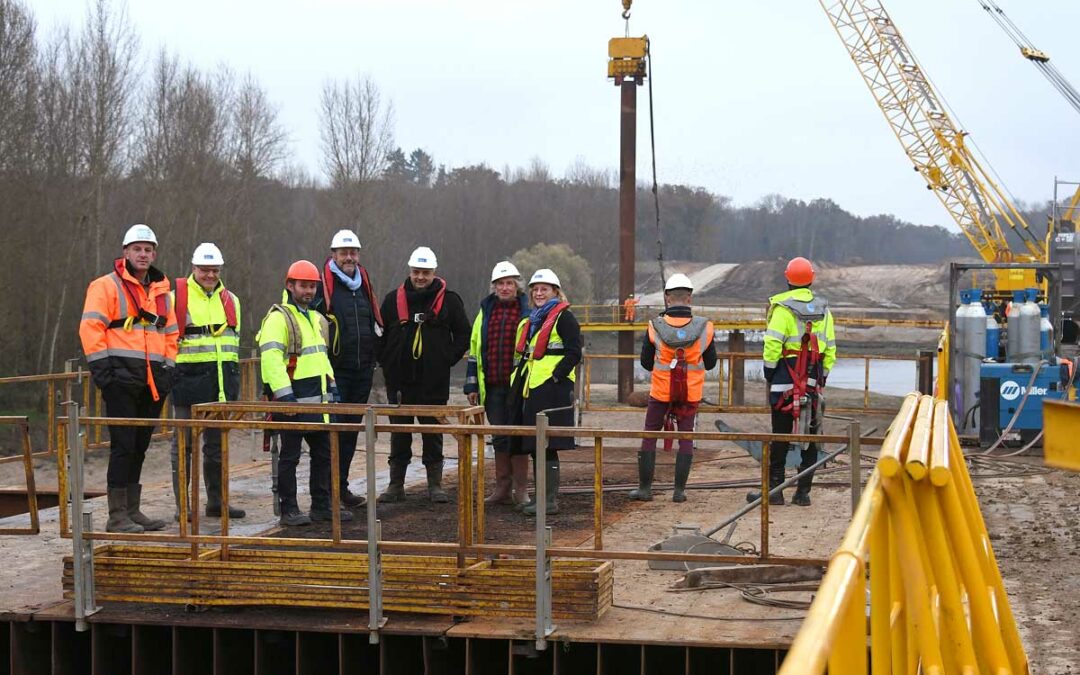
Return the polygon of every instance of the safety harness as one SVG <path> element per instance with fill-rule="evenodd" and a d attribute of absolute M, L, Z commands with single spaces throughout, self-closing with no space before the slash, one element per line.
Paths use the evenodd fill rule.
<path fill-rule="evenodd" d="M 114 271 L 130 301 L 131 307 L 137 308 L 137 313 L 129 316 L 111 321 L 106 327 L 110 329 L 120 328 L 127 332 L 131 332 L 134 328 L 136 321 L 145 326 L 153 326 L 159 331 L 164 329 L 168 323 L 169 300 L 167 294 L 162 293 L 156 297 L 156 314 L 144 309 L 138 299 L 138 286 L 124 276 L 126 261 L 118 258 L 114 263 Z M 147 373 L 147 381 L 151 391 L 152 398 L 155 402 L 161 399 L 153 375 L 149 353 L 144 348 Z"/>
<path fill-rule="evenodd" d="M 340 353 L 340 327 L 336 316 L 332 314 L 332 299 L 336 283 L 336 275 L 330 267 L 331 258 L 326 258 L 323 269 L 323 297 L 325 305 L 325 314 L 330 322 L 335 326 L 333 343 L 330 352 L 336 356 Z M 374 289 L 368 276 L 367 269 L 357 264 L 362 280 L 361 285 L 371 309 L 375 322 L 375 331 L 376 337 L 381 336 L 384 326 L 380 306 L 375 296 Z"/>
<path fill-rule="evenodd" d="M 809 301 L 804 301 L 788 298 L 778 304 L 792 312 L 797 322 L 803 329 L 794 366 L 790 362 L 786 348 L 781 358 L 792 380 L 792 388 L 782 393 L 774 407 L 778 411 L 788 413 L 796 420 L 800 420 L 801 406 L 809 397 L 818 393 L 820 384 L 810 373 L 817 375 L 822 361 L 822 351 L 817 334 L 813 330 L 813 323 L 824 320 L 828 314 L 828 304 L 824 298 L 815 298 Z"/>
<path fill-rule="evenodd" d="M 440 278 L 435 276 L 435 281 L 441 282 L 441 286 L 437 292 L 433 301 L 427 312 L 419 312 L 410 314 L 408 304 L 407 294 L 404 283 L 398 287 L 396 294 L 396 307 L 399 324 L 403 326 L 409 323 L 417 323 L 411 347 L 411 355 L 414 360 L 420 360 L 423 350 L 422 326 L 425 322 L 436 318 L 441 311 L 444 302 L 446 291 L 446 283 Z"/>
<path fill-rule="evenodd" d="M 224 324 L 200 326 L 187 326 L 187 313 L 189 294 L 187 279 L 177 279 L 175 312 L 178 320 L 180 337 L 187 335 L 210 335 L 215 337 L 219 336 L 228 328 L 236 330 L 238 323 L 237 312 L 233 295 L 223 286 L 220 298 L 226 319 Z"/>
<path fill-rule="evenodd" d="M 301 327 L 292 312 L 283 304 L 273 304 L 263 319 L 262 324 L 275 312 L 281 313 L 285 320 L 286 332 L 285 353 L 288 358 L 286 369 L 289 380 L 293 380 L 298 358 L 302 350 L 302 338 Z M 328 320 L 318 311 L 309 311 L 309 315 L 314 313 L 319 323 L 319 329 L 325 342 L 328 338 L 329 328 Z M 281 431 L 266 430 L 263 436 L 263 451 L 268 453 L 271 449 L 270 438 Z M 273 415 L 270 411 L 264 414 L 264 421 L 273 422 Z M 269 392 L 269 387 L 265 387 L 264 399 L 272 401 L 272 396 Z M 256 340 L 260 339 L 257 334 Z"/>
<path fill-rule="evenodd" d="M 551 334 L 561 312 L 570 307 L 569 303 L 562 302 L 557 304 L 549 311 L 536 335 L 536 344 L 531 353 L 531 358 L 537 360 L 542 359 L 548 352 L 548 345 Z M 521 330 L 515 349 L 516 353 L 526 361 L 530 358 L 528 347 L 529 337 L 529 330 Z M 562 353 L 562 351 L 557 352 L 552 349 L 552 354 Z"/>
<path fill-rule="evenodd" d="M 662 316 L 652 319 L 653 333 L 660 342 L 676 352 L 669 364 L 657 363 L 655 367 L 667 367 L 670 373 L 668 408 L 664 415 L 663 431 L 675 431 L 679 420 L 692 416 L 697 413 L 698 403 L 688 401 L 688 369 L 692 368 L 699 369 L 704 367 L 702 363 L 690 364 L 685 357 L 685 349 L 700 339 L 708 324 L 708 320 L 702 317 L 693 317 L 685 326 L 672 326 Z M 664 450 L 670 452 L 674 445 L 674 439 L 666 438 L 663 445 Z"/>
<path fill-rule="evenodd" d="M 564 348 L 559 347 L 548 349 L 550 338 L 558 319 L 562 312 L 571 305 L 565 302 L 560 302 L 553 306 L 542 323 L 535 336 L 537 342 L 530 353 L 529 346 L 529 331 L 527 327 L 520 332 L 515 348 L 515 352 L 518 358 L 516 366 L 518 370 L 517 377 L 524 377 L 529 361 L 538 361 L 548 355 L 560 355 L 565 353 Z M 528 382 L 524 382 L 522 390 L 522 398 L 528 398 L 529 394 Z"/>

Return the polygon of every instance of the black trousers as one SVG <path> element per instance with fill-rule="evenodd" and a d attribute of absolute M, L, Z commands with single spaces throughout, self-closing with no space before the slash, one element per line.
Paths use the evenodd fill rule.
<path fill-rule="evenodd" d="M 107 473 L 107 484 L 109 488 L 118 488 L 140 482 L 141 470 L 154 430 L 155 426 L 119 426 L 109 425 L 110 455 Z M 127 389 L 118 385 L 110 385 L 101 392 L 108 417 L 157 419 L 165 402 L 164 397 L 155 402 L 147 385 L 137 390 Z"/>
<path fill-rule="evenodd" d="M 298 511 L 296 471 L 301 454 L 301 442 L 306 440 L 310 453 L 310 465 L 309 488 L 311 499 L 311 510 L 316 511 L 329 511 L 331 487 L 330 446 L 329 432 L 294 432 L 282 431 L 278 478 L 278 495 L 282 514 Z M 321 416 L 310 419 L 300 419 L 301 415 L 287 418 L 283 416 L 282 421 L 321 421 Z"/>
<path fill-rule="evenodd" d="M 342 403 L 359 404 L 364 404 L 368 402 L 372 383 L 374 367 L 370 366 L 359 370 L 345 369 L 335 371 L 335 380 Z M 358 432 L 339 432 L 339 461 L 340 479 L 342 491 L 346 490 L 348 486 L 348 477 L 358 438 Z M 363 422 L 363 417 L 358 415 L 338 415 L 336 420 L 342 423 L 359 423 Z"/>
<path fill-rule="evenodd" d="M 412 456 L 412 433 L 392 433 L 390 453 L 388 463 L 392 466 L 396 466 L 402 469 L 410 463 Z M 425 466 L 443 463 L 443 434 L 422 433 L 422 461 Z M 421 392 L 414 389 L 401 389 L 399 403 L 406 405 L 443 405 L 447 404 L 447 399 L 433 400 L 424 397 Z M 390 424 L 412 424 L 415 418 L 419 424 L 440 424 L 439 420 L 432 417 L 390 416 Z"/>
<path fill-rule="evenodd" d="M 509 385 L 485 387 L 485 400 L 484 404 L 487 421 L 492 426 L 508 425 L 510 421 L 510 414 L 508 408 L 510 397 L 510 389 Z M 510 452 L 510 437 L 503 435 L 492 434 L 492 444 L 495 452 Z"/>
<path fill-rule="evenodd" d="M 785 477 L 785 468 L 790 445 L 786 442 L 775 442 L 770 447 L 770 485 L 775 486 L 783 482 Z M 796 419 L 789 413 L 778 411 L 774 408 L 771 414 L 772 433 L 795 433 Z M 818 456 L 818 444 L 811 443 L 802 445 L 800 471 L 814 464 Z M 799 490 L 809 491 L 813 478 L 813 471 L 800 479 L 797 484 Z M 810 433 L 817 433 L 820 422 L 817 418 L 816 410 L 811 406 L 811 412 Z"/>

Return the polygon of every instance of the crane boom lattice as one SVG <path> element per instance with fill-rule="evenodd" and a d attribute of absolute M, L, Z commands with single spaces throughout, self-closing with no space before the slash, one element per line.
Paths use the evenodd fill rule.
<path fill-rule="evenodd" d="M 1046 244 L 1031 232 L 1027 223 L 1006 195 L 975 158 L 965 143 L 966 134 L 956 125 L 905 41 L 880 2 L 873 0 L 819 0 L 841 40 L 910 161 L 984 260 L 988 262 L 1041 261 L 1046 260 Z M 1025 251 L 1016 253 L 1008 245 L 1003 225 L 1013 231 L 1023 242 Z"/>

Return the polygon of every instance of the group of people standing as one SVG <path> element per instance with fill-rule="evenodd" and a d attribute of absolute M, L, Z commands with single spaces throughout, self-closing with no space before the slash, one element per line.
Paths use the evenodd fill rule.
<path fill-rule="evenodd" d="M 574 372 L 582 357 L 581 331 L 557 276 L 551 269 L 537 269 L 526 284 L 513 262 L 501 261 L 491 270 L 491 287 L 470 327 L 462 299 L 437 275 L 438 261 L 432 249 L 421 245 L 409 256 L 407 278 L 379 301 L 365 267 L 359 264 L 360 241 L 353 231 L 336 232 L 322 268 L 304 259 L 293 263 L 286 272 L 281 300 L 266 313 L 257 336 L 266 399 L 284 403 L 368 403 L 376 364 L 382 366 L 389 404 L 442 406 L 449 401 L 451 368 L 469 353 L 464 392 L 472 405 L 483 405 L 490 425 L 534 425 L 542 412 L 553 426 L 574 426 Z M 220 280 L 225 257 L 214 243 L 201 243 L 192 254 L 190 275 L 173 285 L 156 266 L 157 237 L 147 225 L 134 225 L 124 235 L 122 253 L 110 272 L 89 284 L 80 324 L 80 337 L 89 368 L 110 417 L 157 419 L 170 392 L 175 419 L 190 419 L 193 404 L 238 400 L 241 300 Z M 809 290 L 815 275 L 810 261 L 796 257 L 787 267 L 788 290 L 771 298 L 763 355 L 775 433 L 791 433 L 802 414 L 811 410 L 810 430 L 819 429 L 817 400 L 836 357 L 834 327 L 827 303 Z M 693 431 L 707 373 L 717 362 L 712 322 L 692 314 L 693 283 L 684 274 L 674 274 L 664 284 L 665 310 L 649 322 L 639 361 L 652 375 L 644 429 Z M 277 496 L 283 525 L 296 526 L 332 519 L 335 507 L 346 522 L 367 500 L 349 490 L 348 476 L 359 434 L 339 432 L 340 505 L 331 504 L 331 441 L 327 431 L 282 431 Z M 535 436 L 493 435 L 497 484 L 487 502 L 508 504 L 533 515 L 541 498 L 549 514 L 559 511 L 560 451 L 574 447 L 573 437 L 548 438 L 545 466 L 536 467 Z M 141 511 L 141 472 L 153 427 L 110 425 L 110 456 L 107 476 L 108 532 L 160 531 L 167 523 Z M 222 515 L 221 430 L 206 429 L 201 440 L 207 516 Z M 378 500 L 390 504 L 405 499 L 405 481 L 412 454 L 412 433 L 391 433 L 389 484 Z M 442 482 L 444 464 L 442 434 L 422 434 L 422 458 L 431 502 L 450 501 Z M 644 439 L 638 456 L 639 484 L 631 498 L 651 501 L 657 440 Z M 693 455 L 693 441 L 680 439 L 675 461 L 674 502 L 684 501 Z M 310 513 L 301 512 L 297 499 L 296 474 L 303 441 L 310 449 Z M 190 428 L 174 435 L 171 456 L 177 521 L 181 516 L 180 441 L 191 447 Z M 788 444 L 776 443 L 771 456 L 770 487 L 782 484 Z M 546 494 L 528 498 L 528 456 L 534 456 L 533 471 L 545 471 Z M 330 422 L 330 414 L 277 414 L 280 421 Z M 793 503 L 808 505 L 812 472 L 800 479 Z M 804 444 L 802 468 L 810 468 L 818 455 L 815 444 Z M 390 423 L 411 424 L 414 418 L 397 414 Z M 244 510 L 229 505 L 230 518 L 245 518 Z M 339 422 L 359 422 L 359 416 L 334 415 Z M 782 493 L 772 492 L 770 503 L 783 503 Z M 420 416 L 420 424 L 438 424 L 436 418 Z"/>
<path fill-rule="evenodd" d="M 580 330 L 553 271 L 541 268 L 532 277 L 525 295 L 518 270 L 506 260 L 495 267 L 490 294 L 471 328 L 461 298 L 437 275 L 438 261 L 430 247 L 417 247 L 408 260 L 408 278 L 379 301 L 365 267 L 359 264 L 360 241 L 353 231 L 336 232 L 322 269 L 303 259 L 290 265 L 281 298 L 264 316 L 257 336 L 264 393 L 269 400 L 287 403 L 330 402 L 367 404 L 377 363 L 383 370 L 389 404 L 446 405 L 449 399 L 450 369 L 472 349 L 466 391 L 471 401 L 483 403 L 493 423 L 533 424 L 538 411 L 556 407 L 551 424 L 571 426 L 574 370 L 581 357 Z M 80 324 L 80 337 L 92 376 L 110 417 L 157 418 L 171 392 L 174 418 L 189 419 L 193 404 L 238 400 L 240 387 L 239 350 L 241 326 L 240 299 L 220 280 L 225 257 L 214 243 L 201 243 L 192 254 L 190 275 L 173 285 L 155 265 L 158 243 L 155 232 L 144 224 L 129 228 L 112 270 L 89 285 Z M 367 500 L 349 490 L 348 477 L 359 434 L 345 431 L 339 434 L 340 505 L 331 505 L 330 436 L 323 431 L 282 431 L 277 496 L 283 525 L 297 526 L 332 519 L 334 507 L 343 521 L 353 518 L 348 508 L 363 506 Z M 110 425 L 107 531 L 138 532 L 164 529 L 166 523 L 141 511 L 141 472 L 153 427 Z M 535 451 L 529 439 L 496 438 L 499 481 L 495 502 L 505 500 L 512 490 L 517 502 L 527 508 L 527 456 Z M 222 515 L 221 430 L 206 429 L 202 438 L 203 476 L 207 492 L 206 515 Z M 403 501 L 406 475 L 412 456 L 412 434 L 391 433 L 390 481 L 379 502 Z M 422 455 L 430 501 L 441 504 L 450 500 L 442 484 L 444 462 L 441 433 L 422 434 Z M 309 446 L 311 510 L 304 514 L 297 503 L 296 473 L 303 441 Z M 547 465 L 549 510 L 557 510 L 558 449 L 572 444 L 572 439 L 551 439 Z M 181 436 L 191 448 L 190 428 L 175 434 L 171 451 L 177 521 L 181 511 L 180 456 Z M 278 421 L 330 422 L 330 415 L 278 414 Z M 229 505 L 230 518 L 245 518 L 244 510 Z M 391 416 L 391 423 L 411 424 L 411 416 Z M 359 422 L 358 416 L 339 415 L 339 422 Z M 421 424 L 437 424 L 436 418 L 419 417 Z"/>

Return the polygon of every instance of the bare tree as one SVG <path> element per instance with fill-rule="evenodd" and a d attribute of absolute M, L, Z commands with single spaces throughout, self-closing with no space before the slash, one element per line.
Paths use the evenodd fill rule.
<path fill-rule="evenodd" d="M 136 84 L 135 65 L 138 54 L 138 41 L 123 8 L 114 13 L 108 0 L 97 0 L 90 6 L 86 23 L 78 44 L 78 68 L 81 73 L 79 97 L 82 101 L 79 120 L 85 156 L 83 160 L 86 175 L 89 180 L 88 223 L 93 233 L 94 259 L 95 270 L 102 267 L 103 218 L 106 183 L 123 172 L 123 149 L 129 137 L 133 91 Z"/>
<path fill-rule="evenodd" d="M 231 125 L 232 166 L 241 179 L 269 178 L 274 174 L 286 156 L 288 137 L 278 119 L 278 110 L 269 100 L 265 91 L 249 73 L 240 84 L 233 103 Z"/>
<path fill-rule="evenodd" d="M 324 85 L 320 105 L 320 133 L 323 149 L 323 166 L 333 191 L 330 217 L 336 226 L 349 226 L 365 232 L 367 241 L 381 238 L 377 228 L 381 225 L 371 211 L 371 184 L 381 177 L 388 167 L 388 156 L 394 150 L 393 129 L 393 107 L 391 102 L 383 103 L 379 88 L 370 77 L 362 76 L 343 83 L 329 82 Z"/>
<path fill-rule="evenodd" d="M 36 24 L 26 8 L 19 0 L 0 0 L 0 172 L 29 169 L 30 159 L 30 143 L 35 113 L 36 49 L 35 36 Z"/>

